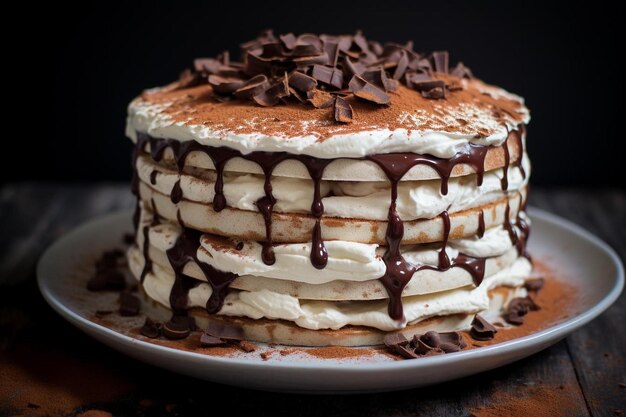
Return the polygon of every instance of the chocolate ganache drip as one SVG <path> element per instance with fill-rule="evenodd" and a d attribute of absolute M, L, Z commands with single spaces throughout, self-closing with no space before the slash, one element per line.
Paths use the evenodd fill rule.
<path fill-rule="evenodd" d="M 475 285 L 480 285 L 484 277 L 486 259 L 474 257 L 461 253 L 452 261 L 447 257 L 446 249 L 450 231 L 450 218 L 447 210 L 440 214 L 443 228 L 438 266 L 424 265 L 416 266 L 406 261 L 401 252 L 401 245 L 404 234 L 404 224 L 396 209 L 399 182 L 409 170 L 418 165 L 425 165 L 435 170 L 441 179 L 441 194 L 447 194 L 449 180 L 456 165 L 462 164 L 470 166 L 476 174 L 477 185 L 481 186 L 485 170 L 484 164 L 487 153 L 491 147 L 469 143 L 466 148 L 448 159 L 410 153 L 396 153 L 372 155 L 356 159 L 373 161 L 382 169 L 391 185 L 391 194 L 386 235 L 387 248 L 383 258 L 386 268 L 385 274 L 379 278 L 389 295 L 389 313 L 392 319 L 403 320 L 402 293 L 415 272 L 424 269 L 443 271 L 453 267 L 461 267 L 471 274 Z M 268 266 L 275 262 L 272 244 L 272 216 L 275 199 L 272 193 L 271 177 L 276 165 L 289 159 L 300 161 L 307 169 L 314 185 L 314 191 L 311 214 L 316 220 L 311 234 L 312 248 L 310 258 L 313 266 L 319 269 L 326 267 L 328 257 L 321 231 L 321 222 L 324 211 L 320 187 L 325 168 L 334 160 L 280 152 L 265 152 L 257 151 L 245 154 L 231 148 L 206 146 L 192 140 L 183 142 L 170 139 L 154 138 L 144 133 L 137 132 L 137 146 L 133 156 L 134 165 L 133 190 L 138 195 L 138 180 L 136 170 L 136 160 L 139 152 L 146 152 L 147 145 L 153 161 L 161 162 L 166 148 L 172 150 L 179 172 L 182 173 L 186 158 L 192 151 L 206 154 L 214 163 L 216 174 L 213 208 L 217 213 L 227 207 L 223 189 L 224 168 L 230 159 L 237 157 L 254 162 L 259 165 L 265 177 L 264 186 L 265 196 L 258 200 L 256 204 L 265 221 L 266 236 L 263 244 L 262 259 Z M 220 311 L 231 282 L 236 278 L 236 274 L 219 271 L 197 259 L 197 251 L 200 245 L 201 233 L 185 227 L 178 211 L 179 222 L 183 230 L 175 245 L 167 253 L 176 277 L 170 296 L 170 303 L 175 312 L 185 309 L 188 299 L 188 291 L 200 282 L 183 275 L 183 268 L 190 261 L 197 262 L 214 291 L 207 304 L 207 311 L 212 314 Z M 510 220 L 510 208 L 507 202 L 504 226 L 521 255 L 527 256 L 524 250 L 529 228 L 526 221 L 520 216 L 521 206 L 515 223 L 522 233 L 520 237 Z M 511 131 L 502 146 L 505 158 L 505 163 L 502 190 L 508 189 L 507 175 L 510 163 L 508 144 L 510 138 L 517 142 L 519 155 L 514 164 L 522 168 L 524 126 L 520 125 L 517 130 Z M 171 197 L 173 204 L 178 204 L 182 198 L 179 180 L 172 191 Z M 485 231 L 484 216 L 481 210 L 479 214 L 478 236 L 482 237 Z M 146 243 L 143 250 L 147 265 L 149 256 Z M 148 235 L 144 229 L 145 243 Z"/>
<path fill-rule="evenodd" d="M 206 309 L 210 314 L 217 313 L 222 307 L 230 284 L 237 276 L 236 274 L 220 271 L 214 268 L 210 265 L 200 261 L 196 255 L 201 243 L 201 233 L 192 229 L 183 227 L 181 235 L 178 237 L 174 246 L 166 251 L 170 264 L 175 272 L 175 281 L 170 294 L 170 304 L 175 313 L 181 313 L 185 311 L 188 303 L 188 291 L 200 284 L 200 281 L 184 275 L 184 268 L 188 262 L 193 261 L 200 267 L 212 289 L 212 294 L 207 302 Z"/>

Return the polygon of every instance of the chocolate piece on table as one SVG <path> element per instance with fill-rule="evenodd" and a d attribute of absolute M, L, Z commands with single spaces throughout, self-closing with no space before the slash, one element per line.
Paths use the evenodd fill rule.
<path fill-rule="evenodd" d="M 226 342 L 220 338 L 216 337 L 213 336 L 206 333 L 203 333 L 200 338 L 200 345 L 204 347 L 216 346 L 220 345 L 224 345 Z"/>
<path fill-rule="evenodd" d="M 239 341 L 244 340 L 244 335 L 242 327 L 226 323 L 218 322 L 211 320 L 208 327 L 205 331 L 205 333 L 218 338 L 229 341 Z"/>
<path fill-rule="evenodd" d="M 384 344 L 389 347 L 391 347 L 397 345 L 405 345 L 409 342 L 405 336 L 401 333 L 390 333 L 384 336 Z"/>
<path fill-rule="evenodd" d="M 471 324 L 470 334 L 472 338 L 476 340 L 483 341 L 493 339 L 497 330 L 494 326 L 482 317 L 480 315 L 476 314 Z"/>
<path fill-rule="evenodd" d="M 515 298 L 509 302 L 507 309 L 503 316 L 504 319 L 507 323 L 515 325 L 519 325 L 523 324 L 524 320 L 524 316 L 530 311 L 535 311 L 541 309 L 529 296 L 522 298 Z"/>

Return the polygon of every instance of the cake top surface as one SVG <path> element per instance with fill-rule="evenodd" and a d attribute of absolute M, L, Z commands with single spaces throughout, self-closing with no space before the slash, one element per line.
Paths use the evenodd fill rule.
<path fill-rule="evenodd" d="M 470 72 L 462 63 L 449 70 L 447 53 L 417 54 L 410 45 L 380 44 L 366 40 L 360 33 L 350 36 L 282 35 L 278 37 L 266 32 L 257 39 L 242 45 L 242 63 L 230 61 L 227 52 L 216 59 L 206 58 L 195 60 L 194 71 L 184 71 L 179 80 L 167 86 L 146 91 L 130 103 L 127 133 L 133 140 L 138 132 L 181 140 L 195 140 L 211 146 L 230 146 L 243 152 L 279 150 L 322 157 L 358 157 L 375 153 L 404 152 L 427 153 L 440 157 L 450 157 L 468 142 L 497 146 L 506 139 L 507 133 L 521 123 L 529 123 L 530 116 L 522 98 L 472 77 Z"/>

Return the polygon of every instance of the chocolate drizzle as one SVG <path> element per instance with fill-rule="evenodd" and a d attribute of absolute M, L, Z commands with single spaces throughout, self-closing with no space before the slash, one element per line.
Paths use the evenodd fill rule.
<path fill-rule="evenodd" d="M 443 234 L 442 245 L 441 249 L 439 253 L 439 269 L 446 270 L 450 268 L 450 260 L 448 256 L 446 251 L 449 238 L 450 230 L 450 220 L 449 216 L 448 211 L 443 211 L 440 215 L 443 225 Z"/>
<path fill-rule="evenodd" d="M 182 200 L 183 196 L 182 187 L 181 189 L 180 183 L 180 179 L 175 182 L 175 183 L 171 191 L 170 197 L 173 204 L 177 204 Z"/>
<path fill-rule="evenodd" d="M 150 175 L 150 182 L 153 186 L 154 185 L 156 184 L 156 180 L 159 173 L 159 171 L 157 170 L 153 170 Z"/>
<path fill-rule="evenodd" d="M 414 165 L 409 155 L 397 154 L 383 154 L 367 157 L 378 164 L 388 177 L 391 185 L 391 201 L 388 213 L 388 222 L 386 234 L 387 249 L 383 257 L 386 268 L 385 274 L 379 279 L 387 291 L 389 296 L 388 310 L 390 317 L 396 320 L 403 320 L 404 318 L 401 296 L 404 289 L 412 277 L 417 268 L 405 260 L 400 251 L 400 247 L 404 232 L 404 225 L 396 209 L 398 184 L 400 180 Z"/>
<path fill-rule="evenodd" d="M 355 159 L 369 160 L 377 164 L 385 173 L 391 185 L 391 198 L 388 214 L 388 223 L 385 238 L 388 247 L 383 257 L 387 272 L 379 279 L 389 294 L 389 315 L 396 320 L 403 320 L 402 293 L 415 272 L 424 269 L 443 271 L 453 267 L 461 267 L 471 274 L 475 285 L 480 285 L 484 277 L 486 259 L 473 257 L 461 253 L 451 262 L 446 252 L 450 231 L 450 219 L 447 210 L 441 213 L 443 228 L 442 245 L 437 266 L 425 265 L 417 266 L 405 261 L 400 249 L 404 233 L 404 224 L 396 209 L 399 182 L 409 170 L 418 165 L 425 165 L 435 170 L 441 179 L 440 194 L 447 195 L 448 183 L 456 165 L 465 164 L 474 169 L 478 186 L 482 185 L 485 169 L 484 164 L 486 155 L 491 147 L 469 143 L 466 148 L 448 159 L 410 153 L 377 154 Z M 149 144 L 152 159 L 158 162 L 162 160 L 166 147 L 171 149 L 180 174 L 183 168 L 187 157 L 191 152 L 202 152 L 212 159 L 216 171 L 215 192 L 213 208 L 217 213 L 226 207 L 223 176 L 225 165 L 233 158 L 238 157 L 257 163 L 263 172 L 265 195 L 255 203 L 264 220 L 266 236 L 263 242 L 262 259 L 265 264 L 272 265 L 275 261 L 272 243 L 272 213 L 276 201 L 272 192 L 271 176 L 275 167 L 282 162 L 289 159 L 300 161 L 307 169 L 314 185 L 314 194 L 310 212 L 316 221 L 311 233 L 312 247 L 310 257 L 312 265 L 321 270 L 327 265 L 328 254 L 321 235 L 321 222 L 324 210 L 320 188 L 325 168 L 334 159 L 322 159 L 306 155 L 291 154 L 284 152 L 265 152 L 257 151 L 245 154 L 231 148 L 206 146 L 194 141 L 182 142 L 170 139 L 154 138 L 138 131 L 137 147 L 133 157 L 136 165 L 137 154 Z M 218 271 L 209 265 L 198 261 L 196 253 L 200 244 L 201 233 L 185 227 L 178 211 L 177 217 L 183 231 L 176 243 L 167 253 L 176 277 L 170 296 L 170 303 L 175 312 L 183 311 L 187 304 L 189 290 L 200 282 L 182 275 L 184 266 L 192 259 L 200 266 L 213 290 L 212 296 L 207 303 L 207 311 L 212 314 L 220 310 L 231 282 L 236 278 L 235 274 Z M 527 223 L 518 215 L 516 224 L 522 232 L 521 238 L 509 220 L 510 208 L 507 202 L 505 227 L 519 251 L 523 254 L 528 228 Z M 523 151 L 522 135 L 515 130 L 510 132 L 502 147 L 505 155 L 504 176 L 502 182 L 503 189 L 508 188 L 507 174 L 510 161 L 508 141 L 512 134 L 518 142 L 520 156 L 514 163 L 521 167 Z M 183 198 L 179 179 L 171 191 L 171 200 L 175 205 Z M 482 237 L 485 231 L 484 216 L 481 210 L 479 214 L 478 236 Z M 144 257 L 148 255 L 144 247 Z M 133 182 L 137 181 L 135 172 Z M 132 188 L 138 189 L 135 183 Z"/>
<path fill-rule="evenodd" d="M 153 272 L 153 265 L 151 257 L 149 255 L 149 249 L 150 245 L 149 232 L 151 226 L 155 226 L 160 224 L 160 218 L 156 208 L 155 202 L 151 198 L 152 214 L 152 220 L 150 225 L 145 225 L 142 230 L 143 236 L 143 248 L 144 266 L 141 273 L 140 278 L 140 283 L 144 284 L 143 283 L 147 274 Z"/>
<path fill-rule="evenodd" d="M 501 180 L 501 184 L 502 190 L 507 190 L 508 188 L 508 174 L 510 162 L 510 153 L 508 148 L 508 144 L 506 141 L 505 143 L 502 147 L 502 148 L 504 152 L 504 157 L 503 176 Z M 511 133 L 508 134 L 511 135 Z"/>
<path fill-rule="evenodd" d="M 480 239 L 481 238 L 483 237 L 485 232 L 485 228 L 484 213 L 482 209 L 479 211 L 478 224 L 477 235 Z"/>
<path fill-rule="evenodd" d="M 181 234 L 178 238 L 174 246 L 166 251 L 170 264 L 175 272 L 175 281 L 170 294 L 170 304 L 175 314 L 181 314 L 186 310 L 188 302 L 188 292 L 193 288 L 200 284 L 200 281 L 184 275 L 183 270 L 185 266 L 188 262 L 193 261 L 200 267 L 212 289 L 212 294 L 207 302 L 206 309 L 211 314 L 217 313 L 223 305 L 224 299 L 228 292 L 229 285 L 237 276 L 236 274 L 220 271 L 214 268 L 210 265 L 200 261 L 197 256 L 197 252 L 200 245 L 201 233 L 192 229 L 187 228 L 183 228 Z"/>
<path fill-rule="evenodd" d="M 328 258 L 328 254 L 321 235 L 321 218 L 324 212 L 324 206 L 322 200 L 320 189 L 323 173 L 326 167 L 332 160 L 328 159 L 322 159 L 310 157 L 302 159 L 301 155 L 301 160 L 306 159 L 305 165 L 314 184 L 314 191 L 313 200 L 310 211 L 316 220 L 312 235 L 312 245 L 310 259 L 313 266 L 318 269 L 322 269 L 326 267 Z"/>
<path fill-rule="evenodd" d="M 486 258 L 474 257 L 461 253 L 455 258 L 452 267 L 459 267 L 464 269 L 472 276 L 473 282 L 477 287 L 481 284 L 484 277 L 485 271 Z"/>
<path fill-rule="evenodd" d="M 188 292 L 193 288 L 200 284 L 200 282 L 183 274 L 183 269 L 187 263 L 196 259 L 196 255 L 199 244 L 199 233 L 185 227 L 176 241 L 174 246 L 166 251 L 169 262 L 173 269 L 175 276 L 175 280 L 171 290 L 169 299 L 171 307 L 175 314 L 185 314 L 188 302 Z"/>
<path fill-rule="evenodd" d="M 519 154 L 518 159 L 515 163 L 519 169 L 523 178 L 526 179 L 526 172 L 522 162 L 523 160 L 523 152 L 524 146 L 523 142 L 526 134 L 526 127 L 523 123 L 518 126 L 518 131 L 515 132 L 515 138 L 517 146 L 519 150 Z"/>
<path fill-rule="evenodd" d="M 150 226 L 147 225 L 143 227 L 143 248 L 144 266 L 141 273 L 140 278 L 140 283 L 144 284 L 143 283 L 147 274 L 152 272 L 152 261 L 149 255 L 149 245 L 150 247 L 149 238 L 149 234 Z"/>

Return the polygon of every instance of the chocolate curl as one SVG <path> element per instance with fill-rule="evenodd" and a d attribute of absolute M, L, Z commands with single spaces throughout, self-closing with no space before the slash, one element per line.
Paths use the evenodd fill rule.
<path fill-rule="evenodd" d="M 378 104 L 388 104 L 391 98 L 381 89 L 370 83 L 360 76 L 356 75 L 352 77 L 352 78 L 349 84 L 349 89 L 355 96 L 367 101 Z"/>
<path fill-rule="evenodd" d="M 351 123 L 353 120 L 353 112 L 352 108 L 348 102 L 344 99 L 340 97 L 336 97 L 334 104 L 334 117 L 337 122 L 346 123 Z"/>
<path fill-rule="evenodd" d="M 446 99 L 448 94 L 463 89 L 462 78 L 472 78 L 471 72 L 462 63 L 458 63 L 450 73 L 448 51 L 436 51 L 428 55 L 421 55 L 413 50 L 413 42 L 402 44 L 388 43 L 383 46 L 379 42 L 367 40 L 359 30 L 352 36 L 317 35 L 308 33 L 297 36 L 292 33 L 277 36 L 270 30 L 262 32 L 257 38 L 242 44 L 242 62 L 232 61 L 227 50 L 215 58 L 197 58 L 193 64 L 193 71 L 187 71 L 182 74 L 175 88 L 182 89 L 205 83 L 212 85 L 215 99 L 222 102 L 232 99 L 250 100 L 260 106 L 275 106 L 291 97 L 302 103 L 310 103 L 318 109 L 336 104 L 335 120 L 340 123 L 347 123 L 354 118 L 354 110 L 344 102 L 336 103 L 335 96 L 345 98 L 350 95 L 374 104 L 389 104 L 391 98 L 387 93 L 396 90 L 401 83 L 419 92 L 425 99 Z M 457 78 L 445 81 L 434 78 L 437 73 L 445 73 Z M 286 84 L 282 78 L 289 73 Z"/>

